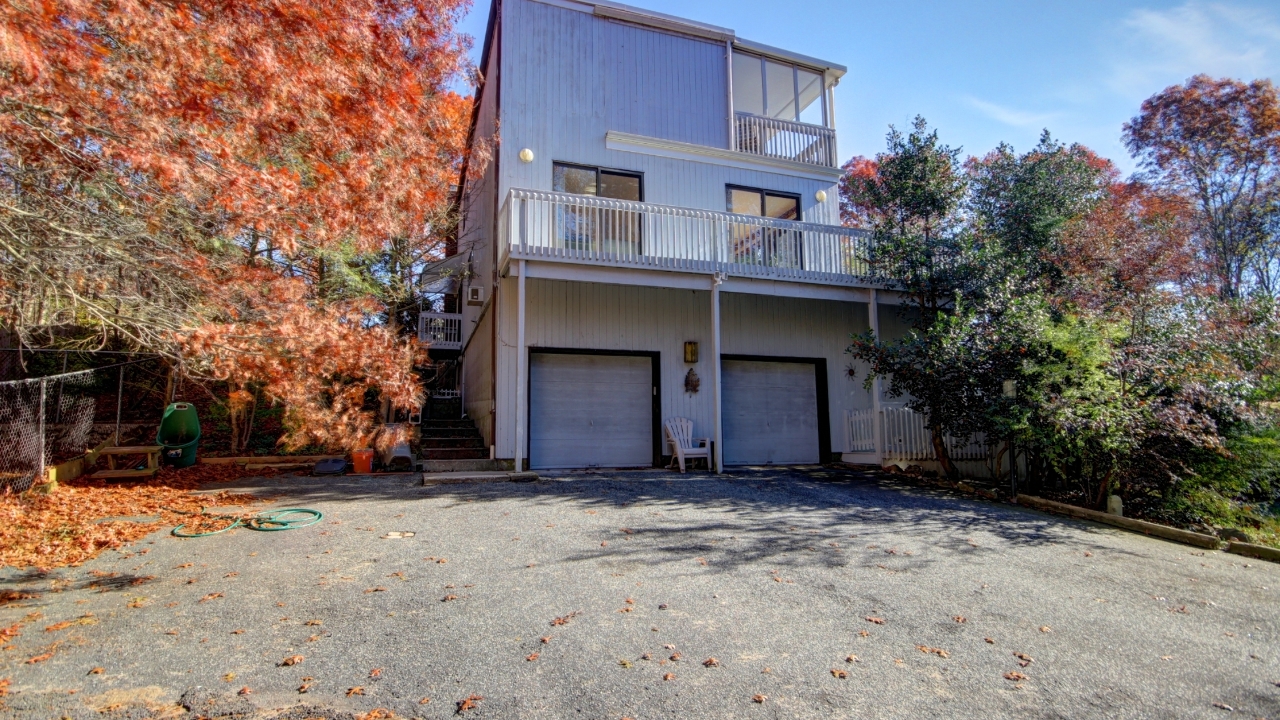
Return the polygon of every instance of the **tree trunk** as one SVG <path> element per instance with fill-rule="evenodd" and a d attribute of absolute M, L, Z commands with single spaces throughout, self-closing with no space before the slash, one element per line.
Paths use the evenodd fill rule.
<path fill-rule="evenodd" d="M 939 463 L 946 477 L 953 480 L 959 476 L 959 472 L 952 462 L 946 447 L 943 433 L 940 426 L 934 425 L 931 429 L 932 442 L 935 453 L 935 458 Z"/>

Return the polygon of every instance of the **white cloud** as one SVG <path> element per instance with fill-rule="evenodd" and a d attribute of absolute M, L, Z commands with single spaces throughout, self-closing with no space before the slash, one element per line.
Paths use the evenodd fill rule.
<path fill-rule="evenodd" d="M 998 122 L 1012 127 L 1040 129 L 1051 123 L 1059 115 L 1055 113 L 1037 113 L 1011 108 L 966 95 L 963 100 L 984 115 Z"/>
<path fill-rule="evenodd" d="M 1115 51 L 1106 83 L 1112 91 L 1130 98 L 1142 98 L 1198 73 L 1249 80 L 1280 75 L 1280 14 L 1226 3 L 1201 3 L 1194 0 L 1166 10 L 1139 9 L 1128 13 L 1112 34 L 1112 46 Z"/>

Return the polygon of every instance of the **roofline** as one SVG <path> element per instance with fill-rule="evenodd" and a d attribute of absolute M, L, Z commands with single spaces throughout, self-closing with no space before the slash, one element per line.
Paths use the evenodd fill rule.
<path fill-rule="evenodd" d="M 720 42 L 730 42 L 735 46 L 758 54 L 799 64 L 827 73 L 836 81 L 847 73 L 847 68 L 840 64 L 737 37 L 735 30 L 607 0 L 534 0 L 543 3 L 663 30 L 680 33 Z"/>

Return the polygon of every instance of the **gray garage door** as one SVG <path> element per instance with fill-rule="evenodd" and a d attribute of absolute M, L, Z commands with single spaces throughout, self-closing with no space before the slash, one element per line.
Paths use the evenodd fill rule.
<path fill-rule="evenodd" d="M 722 364 L 724 462 L 729 465 L 786 464 L 816 464 L 820 459 L 815 368 L 814 364 L 733 360 L 724 360 Z"/>
<path fill-rule="evenodd" d="M 530 467 L 535 468 L 634 467 L 652 465 L 654 444 L 652 406 L 653 390 L 652 365 L 649 357 L 532 353 L 530 359 Z"/>

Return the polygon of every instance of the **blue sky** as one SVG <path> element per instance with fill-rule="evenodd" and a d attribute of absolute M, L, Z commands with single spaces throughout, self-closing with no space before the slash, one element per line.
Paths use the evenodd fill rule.
<path fill-rule="evenodd" d="M 1262 77 L 1280 80 L 1280 3 L 1248 1 L 1210 2 L 1133 2 L 1126 0 L 1071 0 L 1067 2 L 924 2 L 903 0 L 842 2 L 814 0 L 806 3 L 753 0 L 630 0 L 629 4 L 734 29 L 738 36 L 845 64 L 850 71 L 835 91 L 840 156 L 873 155 L 882 149 L 889 124 L 905 127 L 916 114 L 924 115 L 948 144 L 962 146 L 966 154 L 982 154 L 1004 140 L 1021 151 L 1034 145 L 1043 127 L 1064 141 L 1084 143 L 1128 171 L 1134 167 L 1120 141 L 1121 124 L 1134 115 L 1143 99 L 1198 72 L 1249 80 Z M 478 0 L 460 29 L 481 39 L 489 2 Z"/>

